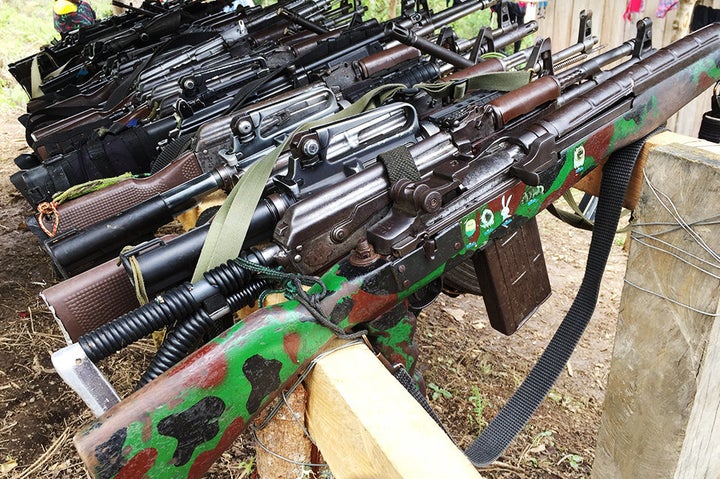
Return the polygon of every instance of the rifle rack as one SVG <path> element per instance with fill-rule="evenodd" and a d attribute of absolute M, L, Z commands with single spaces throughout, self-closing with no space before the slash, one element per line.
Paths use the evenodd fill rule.
<path fill-rule="evenodd" d="M 341 479 L 381 478 L 386 479 L 430 479 L 445 477 L 469 479 L 481 477 L 463 453 L 389 372 L 364 344 L 356 344 L 338 350 L 318 361 L 305 382 L 308 391 L 307 420 L 308 428 L 335 477 Z"/>
<path fill-rule="evenodd" d="M 720 423 L 717 419 L 720 411 L 720 376 L 716 367 L 720 360 L 720 320 L 718 316 L 720 301 L 718 211 L 716 198 L 720 197 L 720 145 L 667 132 L 652 137 L 645 171 L 646 177 L 635 213 L 637 222 L 633 230 L 608 385 L 592 475 L 596 479 L 626 477 L 682 478 L 691 477 L 720 477 Z M 679 219 L 691 225 L 691 229 L 679 227 Z M 702 263 L 695 258 L 704 258 L 708 262 Z"/>

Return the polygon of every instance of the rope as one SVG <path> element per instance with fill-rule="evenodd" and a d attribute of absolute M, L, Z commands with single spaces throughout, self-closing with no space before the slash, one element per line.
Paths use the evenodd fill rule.
<path fill-rule="evenodd" d="M 126 173 L 115 177 L 92 180 L 81 184 L 75 185 L 62 192 L 55 194 L 51 202 L 42 202 L 38 204 L 36 217 L 41 230 L 50 238 L 57 236 L 60 220 L 60 216 L 57 207 L 63 203 L 68 201 L 118 183 L 134 176 L 130 173 Z M 52 223 L 51 229 L 47 227 L 46 223 Z"/>
<path fill-rule="evenodd" d="M 73 186 L 64 191 L 53 196 L 53 201 L 58 205 L 70 200 L 75 199 L 86 194 L 91 193 L 133 177 L 133 175 L 129 172 L 118 176 L 93 180 Z"/>
<path fill-rule="evenodd" d="M 140 266 L 136 256 L 133 255 L 128 257 L 128 262 L 130 266 L 135 295 L 141 307 L 150 301 L 144 281 L 144 280 Z M 167 332 L 167 328 L 162 328 L 152 332 L 152 339 L 155 346 L 158 351 L 165 338 Z M 133 249 L 135 247 L 130 245 L 125 247 L 121 250 L 121 254 Z M 118 259 L 117 265 L 120 266 L 120 260 Z"/>
<path fill-rule="evenodd" d="M 147 304 L 149 300 L 140 266 L 136 256 L 133 255 L 128 257 L 128 261 L 131 269 L 132 279 L 134 286 L 136 298 L 141 306 Z M 130 245 L 124 247 L 121 251 L 122 254 L 135 248 Z M 120 265 L 120 260 L 118 260 L 117 265 Z"/>
<path fill-rule="evenodd" d="M 277 281 L 283 284 L 283 290 L 287 298 L 296 300 L 307 309 L 316 321 L 329 329 L 340 339 L 349 340 L 357 339 L 366 334 L 364 330 L 352 333 L 347 333 L 337 325 L 329 320 L 320 307 L 320 301 L 326 297 L 328 292 L 326 287 L 319 277 L 286 272 L 254 263 L 237 257 L 234 261 L 243 268 L 255 273 L 261 278 Z M 317 293 L 311 293 L 305 290 L 302 286 L 319 286 L 321 291 Z"/>
<path fill-rule="evenodd" d="M 37 217 L 38 223 L 43 232 L 50 238 L 54 237 L 57 233 L 59 225 L 59 215 L 57 209 L 57 203 L 53 201 L 49 202 L 42 202 L 37 207 L 38 212 Z M 51 229 L 48 229 L 45 225 L 45 219 L 51 219 L 52 225 Z"/>

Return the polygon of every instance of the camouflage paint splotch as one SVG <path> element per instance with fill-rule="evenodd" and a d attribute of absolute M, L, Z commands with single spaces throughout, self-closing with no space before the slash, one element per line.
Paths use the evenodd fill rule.
<path fill-rule="evenodd" d="M 298 374 L 334 336 L 331 330 L 320 325 L 294 300 L 257 311 L 216 338 L 192 355 L 108 412 L 75 438 L 79 451 L 87 451 L 83 458 L 95 477 L 102 478 L 120 477 L 132 468 L 136 470 L 140 462 L 147 477 L 159 478 L 200 477 L 254 417 L 256 413 Z M 374 290 L 385 294 L 385 301 L 370 301 L 376 309 L 364 305 L 364 311 L 376 318 L 396 303 L 397 297 L 376 288 L 359 289 L 363 284 L 363 274 L 377 271 L 372 268 L 361 270 L 347 264 L 344 271 L 356 276 L 350 280 L 337 276 L 339 269 L 334 269 L 323 277 L 330 293 L 323 305 L 330 305 L 325 312 L 330 318 L 338 307 L 342 312 L 338 317 L 341 327 L 349 328 L 349 314 L 341 306 L 354 297 L 371 298 Z"/>
<path fill-rule="evenodd" d="M 367 325 L 368 337 L 375 350 L 386 358 L 392 365 L 400 364 L 412 375 L 417 361 L 418 351 L 418 346 L 414 339 L 417 322 L 416 316 L 409 311 L 405 304 L 399 303 L 396 307 L 377 318 Z"/>

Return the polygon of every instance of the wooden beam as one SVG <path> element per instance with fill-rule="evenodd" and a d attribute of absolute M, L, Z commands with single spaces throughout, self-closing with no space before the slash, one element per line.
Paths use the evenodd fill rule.
<path fill-rule="evenodd" d="M 678 226 L 678 217 L 691 224 L 720 214 L 716 198 L 720 197 L 720 145 L 685 137 L 683 142 L 657 147 L 650 151 L 645 169 L 647 177 L 635 214 L 638 225 L 634 227 L 603 414 L 592 475 L 594 479 L 636 477 L 671 478 L 720 477 L 720 375 L 717 371 L 720 360 L 720 320 L 717 315 L 720 303 L 720 261 L 716 258 L 720 248 L 720 225 L 709 223 L 694 224 L 691 232 Z"/>
<path fill-rule="evenodd" d="M 334 352 L 319 361 L 306 381 L 308 393 L 307 421 L 309 430 L 336 479 L 365 479 L 369 478 L 398 479 L 435 479 L 439 477 L 471 479 L 481 477 L 464 455 L 412 397 L 391 375 L 365 345 L 357 344 Z"/>

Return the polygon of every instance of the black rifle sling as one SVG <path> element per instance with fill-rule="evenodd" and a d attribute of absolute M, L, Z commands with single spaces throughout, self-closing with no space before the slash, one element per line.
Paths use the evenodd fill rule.
<path fill-rule="evenodd" d="M 479 467 L 488 465 L 498 458 L 535 412 L 563 370 L 583 333 L 595 309 L 601 281 L 613 242 L 619 220 L 626 189 L 636 160 L 645 141 L 643 138 L 613 153 L 604 166 L 595 223 L 588 255 L 585 274 L 575 300 L 543 353 L 525 380 L 497 415 L 465 452 L 472 463 Z"/>
<path fill-rule="evenodd" d="M 151 65 L 161 54 L 173 49 L 188 44 L 201 43 L 212 39 L 217 36 L 217 32 L 204 32 L 186 32 L 173 36 L 162 42 L 135 68 L 131 74 L 121 80 L 113 92 L 105 103 L 103 110 L 108 111 L 119 105 L 136 86 L 136 82 L 147 67 Z"/>
<path fill-rule="evenodd" d="M 698 138 L 716 143 L 720 143 L 720 83 L 716 83 L 711 100 L 711 109 L 703 114 L 703 115 L 698 135 Z"/>

